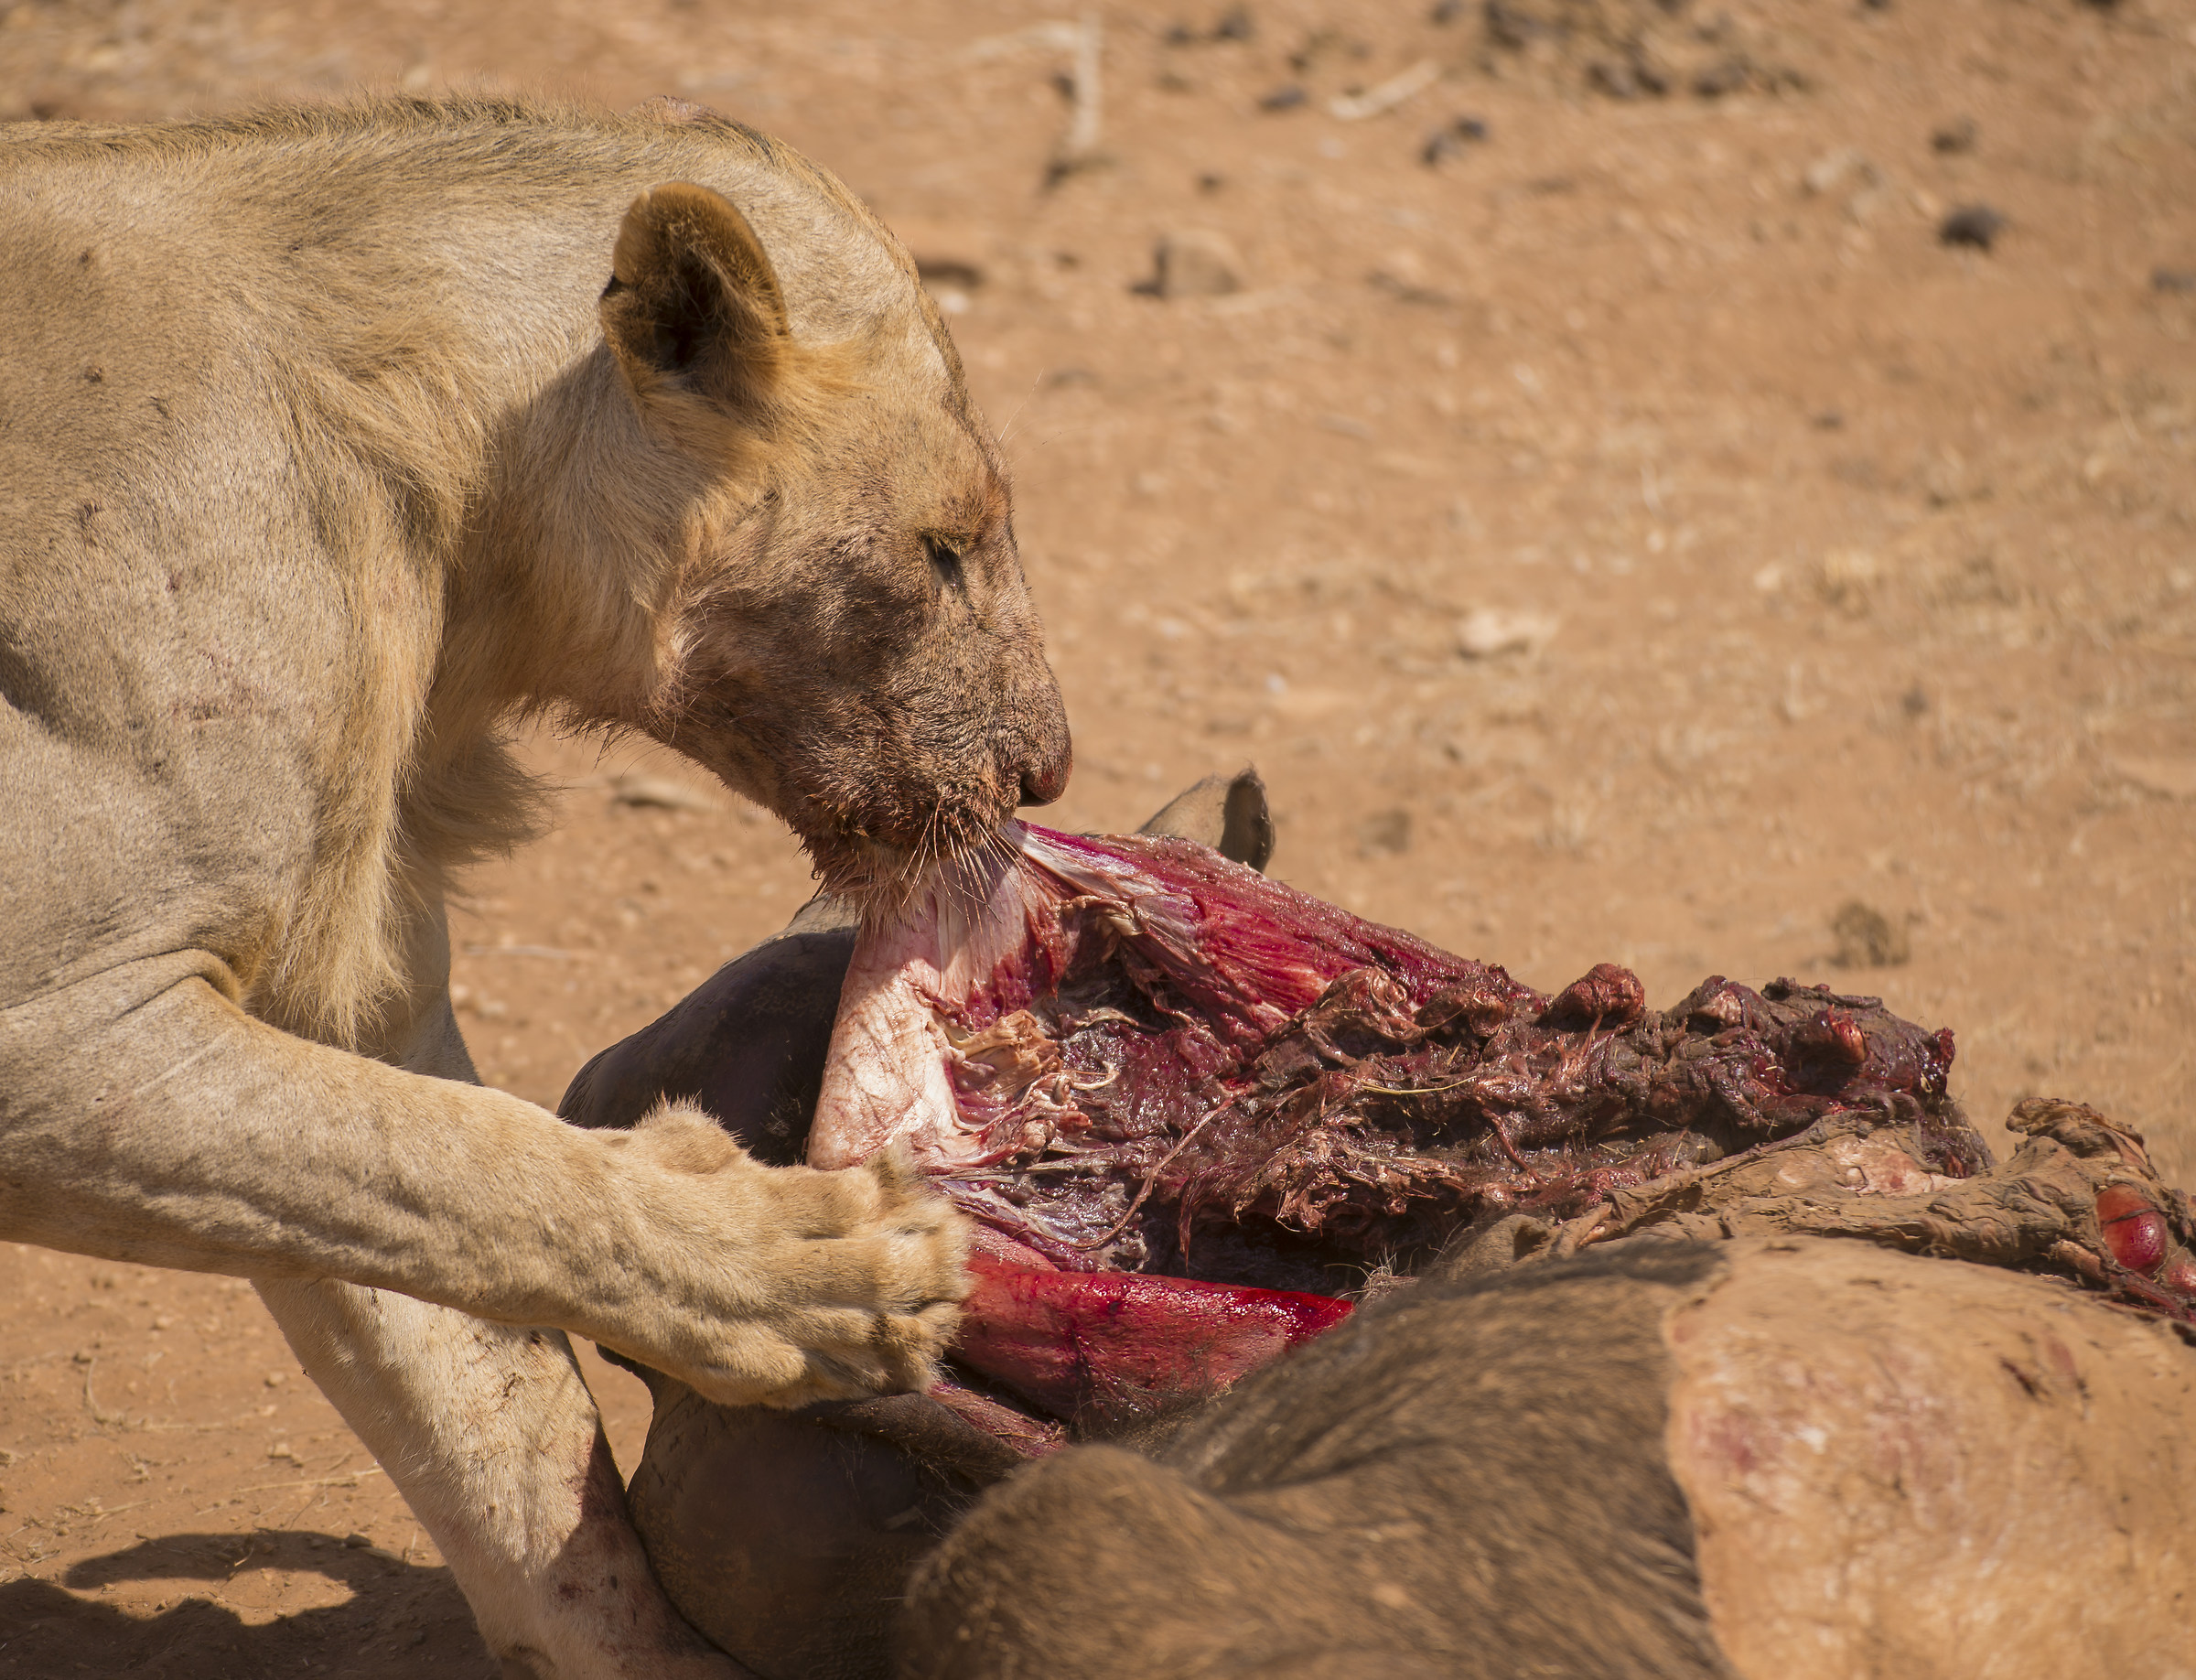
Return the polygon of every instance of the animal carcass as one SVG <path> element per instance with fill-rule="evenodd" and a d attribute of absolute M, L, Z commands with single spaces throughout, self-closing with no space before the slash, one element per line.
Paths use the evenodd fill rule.
<path fill-rule="evenodd" d="M 2173 1640 L 2164 1606 L 2190 1571 L 2169 1521 L 2194 1468 L 2174 1422 L 2196 1368 L 2169 1326 L 2189 1321 L 2188 1205 L 2152 1176 L 2137 1138 L 2084 1110 L 2044 1104 L 2016 1116 L 2026 1141 L 2001 1168 L 1945 1093 L 1953 1046 L 1861 999 L 1781 982 L 1758 993 L 1717 978 L 1658 1013 L 1624 970 L 1603 966 L 1555 996 L 1323 905 L 1179 838 L 1071 838 L 1029 831 L 863 934 L 811 928 L 727 971 L 704 1001 L 591 1067 L 566 1106 L 601 1119 L 604 1093 L 696 1094 L 741 1045 L 744 1130 L 767 1148 L 836 1166 L 898 1144 L 979 1222 L 975 1278 L 950 1378 L 929 1395 L 783 1416 L 712 1407 L 666 1384 L 633 1503 L 657 1567 L 688 1616 L 763 1674 L 885 1672 L 892 1601 L 908 1592 L 898 1662 L 919 1675 L 1362 1672 L 1708 1674 L 2079 1672 L 2083 1652 L 2141 1668 Z M 2007 1526 L 2040 1523 L 2094 1543 L 2083 1567 L 2026 1568 Z M 836 966 L 845 981 L 824 1066 L 816 983 Z M 2148 1312 L 2147 1320 L 2082 1298 L 2064 1278 Z"/>

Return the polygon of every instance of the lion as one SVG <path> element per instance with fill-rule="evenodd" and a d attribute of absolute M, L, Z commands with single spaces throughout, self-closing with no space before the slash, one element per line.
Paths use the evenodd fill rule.
<path fill-rule="evenodd" d="M 686 1104 L 668 1104 L 630 1136 L 587 1133 L 479 1082 L 450 1009 L 445 899 L 464 865 L 532 833 L 540 800 L 506 746 L 518 719 L 648 736 L 787 821 L 834 888 L 874 899 L 1064 786 L 1071 748 L 1014 544 L 1006 473 L 942 320 L 890 234 L 840 182 L 791 150 L 703 110 L 666 101 L 624 117 L 523 102 L 372 102 L 158 126 L 13 126 L 0 161 L 9 350 L 0 358 L 0 1236 L 96 1256 L 250 1277 L 307 1369 L 391 1474 L 448 1560 L 507 1675 L 727 1676 L 739 1671 L 682 1621 L 651 1577 L 566 1331 L 587 1336 L 717 1399 L 780 1405 L 921 1386 L 964 1292 L 960 1224 L 899 1166 L 834 1174 L 757 1164 Z"/>

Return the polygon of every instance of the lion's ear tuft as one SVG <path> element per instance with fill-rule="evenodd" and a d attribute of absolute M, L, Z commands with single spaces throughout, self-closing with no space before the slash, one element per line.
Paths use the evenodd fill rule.
<path fill-rule="evenodd" d="M 642 396 L 666 383 L 694 392 L 737 415 L 763 405 L 784 370 L 790 343 L 787 310 L 772 265 L 745 216 L 720 194 L 694 183 L 673 182 L 649 188 L 628 208 L 617 240 L 610 279 L 598 306 L 605 336 L 637 393 Z"/>

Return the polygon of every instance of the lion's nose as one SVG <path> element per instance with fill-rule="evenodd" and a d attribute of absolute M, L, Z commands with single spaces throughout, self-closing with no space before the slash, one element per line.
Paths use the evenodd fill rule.
<path fill-rule="evenodd" d="M 1050 670 L 1039 662 L 1020 710 L 1018 782 L 1022 805 L 1045 805 L 1060 798 L 1068 782 L 1072 764 L 1071 738 L 1061 695 Z"/>
<path fill-rule="evenodd" d="M 1071 750 L 1063 745 L 1060 749 L 1024 767 L 1020 776 L 1020 803 L 1024 805 L 1042 805 L 1050 803 L 1059 798 L 1067 785 L 1071 767 Z"/>

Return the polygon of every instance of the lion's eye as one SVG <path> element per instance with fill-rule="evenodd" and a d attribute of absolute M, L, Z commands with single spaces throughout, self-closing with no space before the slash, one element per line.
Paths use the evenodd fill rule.
<path fill-rule="evenodd" d="M 962 554 L 953 544 L 942 537 L 925 533 L 921 540 L 926 555 L 940 582 L 944 585 L 954 586 L 962 582 Z"/>

